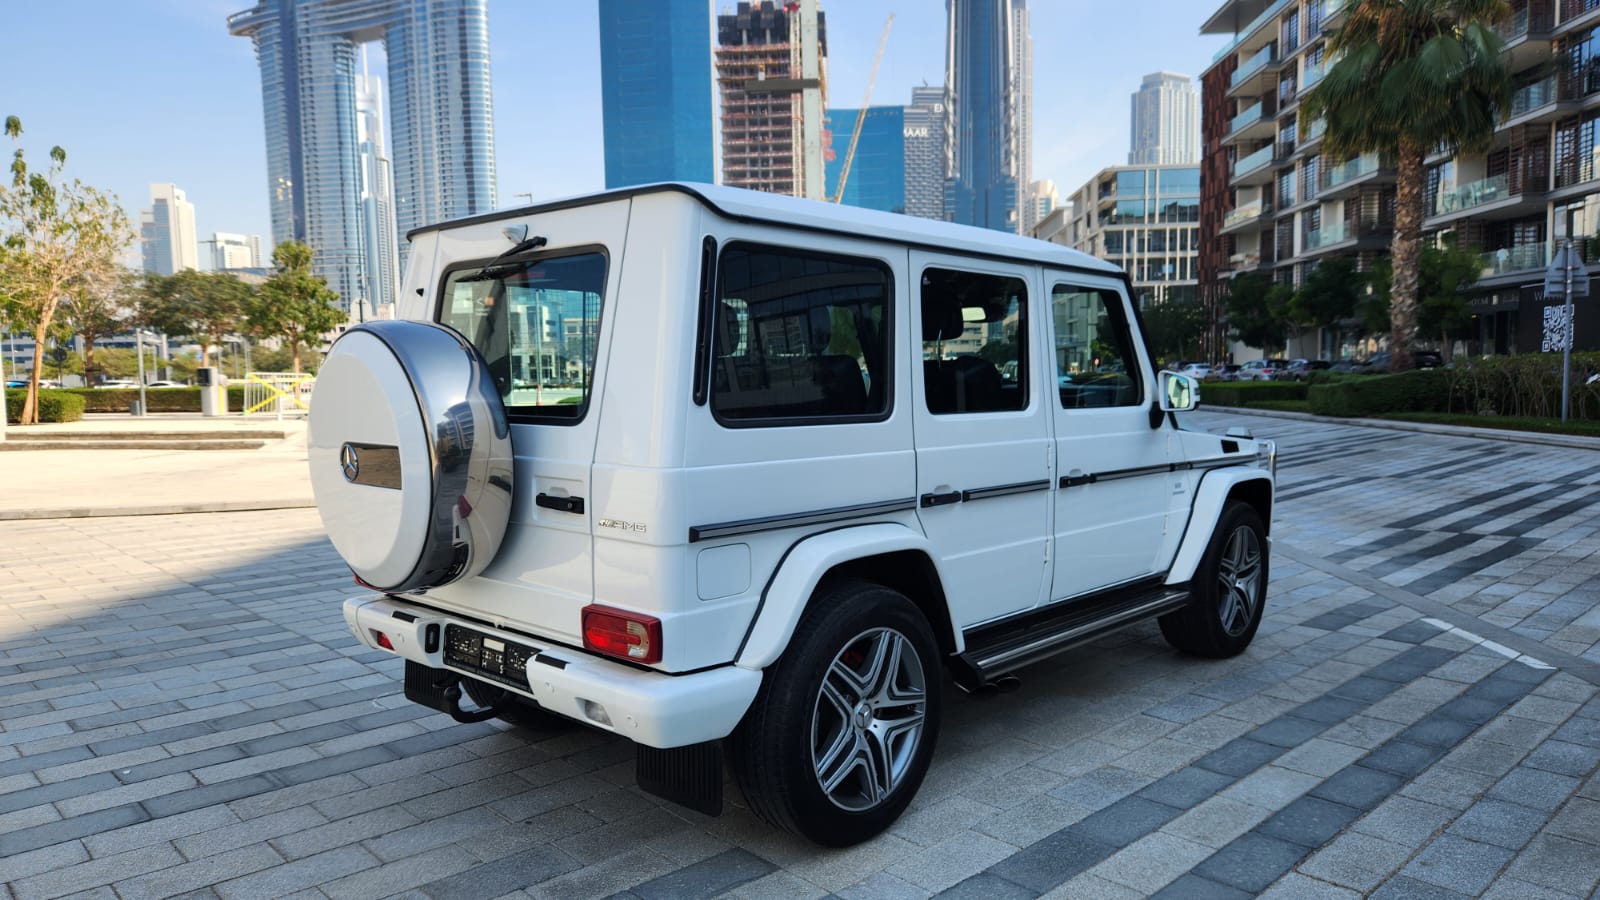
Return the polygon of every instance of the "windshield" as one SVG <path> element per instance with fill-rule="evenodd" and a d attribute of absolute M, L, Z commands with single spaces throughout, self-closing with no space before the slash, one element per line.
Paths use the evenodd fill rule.
<path fill-rule="evenodd" d="M 464 334 L 483 355 L 509 414 L 575 421 L 583 417 L 589 403 L 607 263 L 603 253 L 593 252 L 456 270 L 446 275 L 442 321 Z"/>

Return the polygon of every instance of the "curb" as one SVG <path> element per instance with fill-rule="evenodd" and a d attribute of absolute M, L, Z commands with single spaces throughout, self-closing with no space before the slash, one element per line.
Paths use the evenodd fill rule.
<path fill-rule="evenodd" d="M 21 521 L 78 518 L 151 516 L 214 512 L 241 512 L 315 508 L 315 501 L 310 498 L 293 498 L 284 500 L 224 501 L 134 506 L 77 507 L 27 510 L 0 510 L 0 521 Z"/>
<path fill-rule="evenodd" d="M 1600 450 L 1600 438 L 1498 429 L 1485 429 L 1437 424 L 1362 418 L 1351 419 L 1285 411 L 1213 405 L 1199 407 L 1198 411 L 1224 411 L 1233 414 L 1410 432 L 1505 442 L 1523 443 L 1577 449 Z"/>

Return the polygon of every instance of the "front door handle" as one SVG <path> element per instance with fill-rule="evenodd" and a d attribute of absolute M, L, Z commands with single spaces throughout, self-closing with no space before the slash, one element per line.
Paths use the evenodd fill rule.
<path fill-rule="evenodd" d="M 961 502 L 963 496 L 961 491 L 952 491 L 943 493 L 931 493 L 920 495 L 920 507 L 927 508 L 952 504 Z"/>
<path fill-rule="evenodd" d="M 536 497 L 536 503 L 539 507 L 577 514 L 584 514 L 584 501 L 583 497 L 563 496 L 554 496 L 543 493 L 539 493 Z"/>

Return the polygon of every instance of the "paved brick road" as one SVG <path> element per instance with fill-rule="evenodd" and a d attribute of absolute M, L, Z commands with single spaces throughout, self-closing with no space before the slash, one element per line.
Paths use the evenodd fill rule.
<path fill-rule="evenodd" d="M 631 748 L 602 734 L 461 725 L 402 700 L 395 658 L 358 647 L 345 631 L 338 605 L 353 589 L 309 510 L 0 523 L 0 897 L 111 896 L 332 897 L 675 896 L 1018 897 L 1250 896 L 1592 897 L 1600 873 L 1600 475 L 1592 452 L 1256 418 L 1249 425 L 1281 442 L 1281 481 L 1269 615 L 1252 650 L 1235 661 L 1178 658 L 1148 626 L 1023 673 L 1022 691 L 984 701 L 952 697 L 935 766 L 911 811 L 885 836 L 853 850 L 824 852 L 758 824 L 738 804 L 714 821 L 658 802 L 633 788 Z M 1229 418 L 1194 413 L 1191 426 L 1220 429 Z"/>

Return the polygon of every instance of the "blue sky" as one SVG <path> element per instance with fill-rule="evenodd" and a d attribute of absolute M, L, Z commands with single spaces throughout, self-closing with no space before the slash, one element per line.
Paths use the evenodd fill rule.
<path fill-rule="evenodd" d="M 175 182 L 195 205 L 200 238 L 218 231 L 270 234 L 258 70 L 250 41 L 227 35 L 225 17 L 250 6 L 252 0 L 16 0 L 4 11 L 5 51 L 0 58 L 0 117 L 17 114 L 25 127 L 23 145 L 37 164 L 55 143 L 68 150 L 68 175 L 115 192 L 135 219 L 152 182 Z M 1130 96 L 1144 74 L 1164 69 L 1197 76 L 1225 41 L 1196 33 L 1217 0 L 1032 0 L 1035 79 L 1034 177 L 1054 179 L 1065 194 L 1106 166 L 1127 162 Z M 593 0 L 489 0 L 499 196 L 509 206 L 516 192 L 547 198 L 603 188 L 597 21 Z M 908 103 L 911 86 L 943 80 L 945 3 L 934 0 L 821 0 L 829 20 L 829 106 L 859 106 L 884 22 L 891 11 L 896 17 L 872 97 L 873 104 Z"/>

